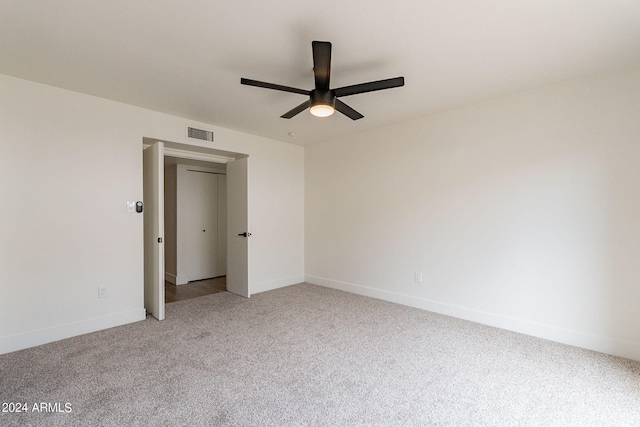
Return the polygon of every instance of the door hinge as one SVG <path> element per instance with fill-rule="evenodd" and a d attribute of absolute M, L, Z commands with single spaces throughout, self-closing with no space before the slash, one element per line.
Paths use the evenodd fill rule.
<path fill-rule="evenodd" d="M 162 243 L 163 241 L 162 237 L 159 237 L 158 239 L 158 243 Z"/>

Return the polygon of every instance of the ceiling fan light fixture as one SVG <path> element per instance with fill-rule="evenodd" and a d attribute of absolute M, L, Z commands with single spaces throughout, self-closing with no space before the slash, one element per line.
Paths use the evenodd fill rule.
<path fill-rule="evenodd" d="M 335 107 L 336 99 L 335 95 L 329 90 L 320 90 L 316 89 L 311 92 L 310 97 L 310 110 L 311 114 L 317 117 L 328 117 L 332 115 L 335 111 Z"/>
<path fill-rule="evenodd" d="M 332 105 L 328 104 L 318 103 L 319 104 L 312 105 L 310 108 L 310 113 L 315 116 L 318 117 L 326 117 L 330 116 L 335 113 L 335 109 Z"/>

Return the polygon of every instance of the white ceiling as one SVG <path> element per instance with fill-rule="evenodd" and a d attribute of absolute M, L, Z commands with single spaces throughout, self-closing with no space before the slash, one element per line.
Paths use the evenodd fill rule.
<path fill-rule="evenodd" d="M 103 1 L 71 0 L 0 1 L 0 73 L 15 76 L 282 141 L 305 145 L 572 79 L 609 72 L 640 63 L 640 0 L 428 0 L 424 1 L 336 0 L 311 1 L 293 0 L 250 1 L 174 0 L 117 0 Z M 305 96 L 240 85 L 242 77 L 306 89 L 313 88 L 311 41 L 316 40 L 333 42 L 331 88 L 399 76 L 407 79 L 404 87 L 341 98 L 366 117 L 355 122 L 338 113 L 329 118 L 318 119 L 305 112 L 289 120 L 278 117 L 305 100 Z"/>

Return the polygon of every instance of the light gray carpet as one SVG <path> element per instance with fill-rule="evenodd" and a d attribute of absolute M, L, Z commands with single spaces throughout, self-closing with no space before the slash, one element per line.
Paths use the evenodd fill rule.
<path fill-rule="evenodd" d="M 640 363 L 592 352 L 390 303 L 312 285 L 302 284 L 255 295 L 248 300 L 226 292 L 167 305 L 167 320 L 159 323 L 153 319 L 0 356 L 0 402 L 24 402 L 30 407 L 27 414 L 0 413 L 0 425 L 97 425 L 320 426 L 615 426 L 640 425 Z M 70 403 L 72 413 L 31 413 L 33 403 Z"/>

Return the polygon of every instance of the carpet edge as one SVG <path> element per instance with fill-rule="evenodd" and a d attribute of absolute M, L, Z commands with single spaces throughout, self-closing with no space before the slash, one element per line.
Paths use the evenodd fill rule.
<path fill-rule="evenodd" d="M 482 324 L 560 343 L 633 360 L 640 361 L 640 344 L 609 337 L 605 337 L 564 329 L 549 325 L 541 324 L 488 312 L 484 312 L 464 307 L 446 304 L 426 299 L 345 282 L 309 275 L 305 277 L 305 282 L 399 304 Z"/>
<path fill-rule="evenodd" d="M 144 308 L 133 310 L 113 314 L 106 316 L 88 319 L 81 321 L 57 326 L 50 328 L 27 332 L 27 333 L 0 338 L 0 354 L 5 354 L 73 337 L 135 322 L 145 320 L 146 316 L 146 312 Z"/>

